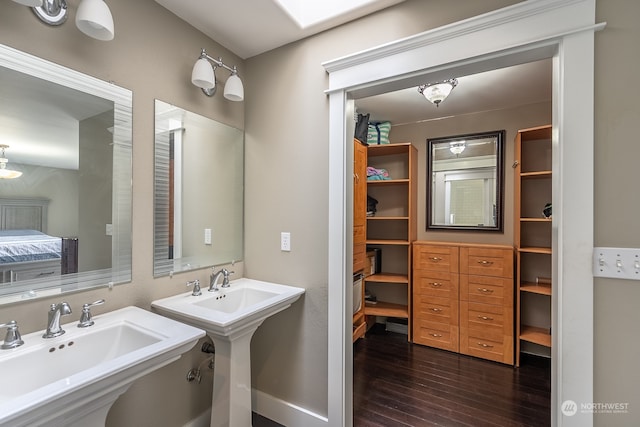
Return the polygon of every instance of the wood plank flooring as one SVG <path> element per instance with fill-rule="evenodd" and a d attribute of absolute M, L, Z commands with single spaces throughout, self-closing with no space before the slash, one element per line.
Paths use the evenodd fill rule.
<path fill-rule="evenodd" d="M 389 332 L 375 326 L 367 334 L 366 338 L 358 340 L 354 345 L 354 427 L 445 426 L 499 427 L 518 426 L 544 427 L 550 425 L 550 360 L 524 355 L 519 368 L 418 345 L 408 344 L 406 335 Z"/>

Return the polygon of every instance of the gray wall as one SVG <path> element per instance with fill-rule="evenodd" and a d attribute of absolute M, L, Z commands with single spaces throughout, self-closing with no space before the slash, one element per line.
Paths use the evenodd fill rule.
<path fill-rule="evenodd" d="M 149 0 L 109 0 L 116 22 L 116 40 L 107 44 L 83 37 L 72 24 L 78 0 L 70 0 L 70 22 L 61 28 L 48 28 L 36 21 L 29 10 L 12 2 L 4 2 L 0 22 L 0 42 L 131 89 L 134 94 L 134 157 L 133 281 L 131 285 L 70 295 L 68 301 L 74 306 L 103 297 L 109 302 L 99 312 L 133 304 L 146 308 L 156 298 L 182 292 L 186 279 L 206 279 L 206 271 L 153 280 L 152 274 L 153 100 L 158 98 L 246 130 L 246 227 L 245 276 L 303 286 L 308 290 L 302 302 L 265 322 L 252 342 L 254 388 L 323 415 L 327 410 L 327 222 L 328 126 L 327 77 L 322 62 L 517 2 L 493 0 L 411 0 L 357 21 L 244 61 L 239 59 Z M 640 90 L 634 83 L 640 64 L 637 42 L 640 38 L 640 3 L 624 0 L 599 0 L 596 21 L 607 21 L 607 28 L 596 35 L 595 245 L 640 247 L 637 219 L 640 206 L 632 186 L 638 181 L 636 158 L 640 151 L 634 137 L 640 113 L 637 103 Z M 596 426 L 624 426 L 640 424 L 640 393 L 635 372 L 640 349 L 634 334 L 640 315 L 634 303 L 640 300 L 640 286 L 631 282 L 596 279 L 595 310 L 595 402 L 629 402 L 628 415 L 596 415 Z M 202 357 L 194 351 L 181 360 L 137 382 L 115 405 L 109 417 L 109 426 L 180 425 L 206 409 L 210 395 L 210 378 L 197 385 L 184 383 L 184 373 Z M 245 82 L 246 102 L 239 104 L 229 103 L 219 96 L 209 100 L 189 83 L 190 69 L 202 46 L 238 66 Z M 38 301 L 1 308 L 3 318 L 15 318 L 24 323 L 24 333 L 44 328 L 46 305 L 52 301 Z M 279 252 L 279 232 L 291 231 L 292 252 Z M 34 312 L 30 322 L 24 311 Z"/>

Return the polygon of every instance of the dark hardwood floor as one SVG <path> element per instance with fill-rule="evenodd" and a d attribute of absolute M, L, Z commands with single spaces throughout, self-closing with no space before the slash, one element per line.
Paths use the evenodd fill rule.
<path fill-rule="evenodd" d="M 367 333 L 367 337 L 354 343 L 354 427 L 385 426 L 470 426 L 474 427 L 493 426 L 497 427 L 518 426 L 544 427 L 550 424 L 550 360 L 524 355 L 519 368 L 418 345 L 408 344 L 406 335 L 388 332 L 381 328 L 375 327 Z"/>

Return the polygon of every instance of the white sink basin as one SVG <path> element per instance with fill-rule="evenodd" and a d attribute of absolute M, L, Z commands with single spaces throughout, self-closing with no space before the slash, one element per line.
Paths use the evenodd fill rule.
<path fill-rule="evenodd" d="M 187 293 L 153 302 L 151 307 L 160 313 L 192 325 L 205 329 L 214 342 L 215 350 L 215 360 L 211 422 L 211 427 L 245 427 L 251 425 L 251 376 L 250 343 L 253 334 L 266 318 L 286 309 L 306 291 L 302 288 L 243 278 L 232 281 L 229 288 L 222 288 L 216 292 L 202 291 L 202 295 L 196 296 Z"/>
<path fill-rule="evenodd" d="M 0 351 L 0 376 L 3 385 L 0 389 L 0 426 L 103 426 L 108 411 L 115 399 L 126 390 L 134 380 L 177 359 L 185 352 L 190 350 L 205 333 L 201 330 L 136 307 L 129 307 L 93 317 L 95 324 L 87 328 L 78 328 L 76 322 L 63 325 L 64 335 L 48 339 L 42 338 L 43 330 L 22 337 L 26 344 L 14 349 Z"/>
<path fill-rule="evenodd" d="M 230 288 L 221 288 L 216 292 L 209 292 L 204 288 L 201 296 L 192 296 L 190 292 L 152 302 L 152 308 L 157 312 L 204 329 L 211 334 L 225 336 L 242 331 L 245 328 L 257 327 L 266 318 L 287 308 L 306 291 L 302 288 L 250 279 L 242 278 L 230 282 Z"/>

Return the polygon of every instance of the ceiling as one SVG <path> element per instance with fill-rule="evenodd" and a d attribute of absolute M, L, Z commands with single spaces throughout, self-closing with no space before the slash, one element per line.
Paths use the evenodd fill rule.
<path fill-rule="evenodd" d="M 154 0 L 159 4 L 204 33 L 239 56 L 246 59 L 391 6 L 405 0 L 324 0 L 320 2 L 299 0 Z M 459 83 L 448 98 L 437 108 L 418 93 L 416 87 L 357 100 L 356 107 L 360 113 L 370 113 L 371 120 L 386 120 L 395 125 L 508 108 L 551 100 L 551 61 L 547 60 L 468 76 L 449 76 L 458 78 Z"/>

